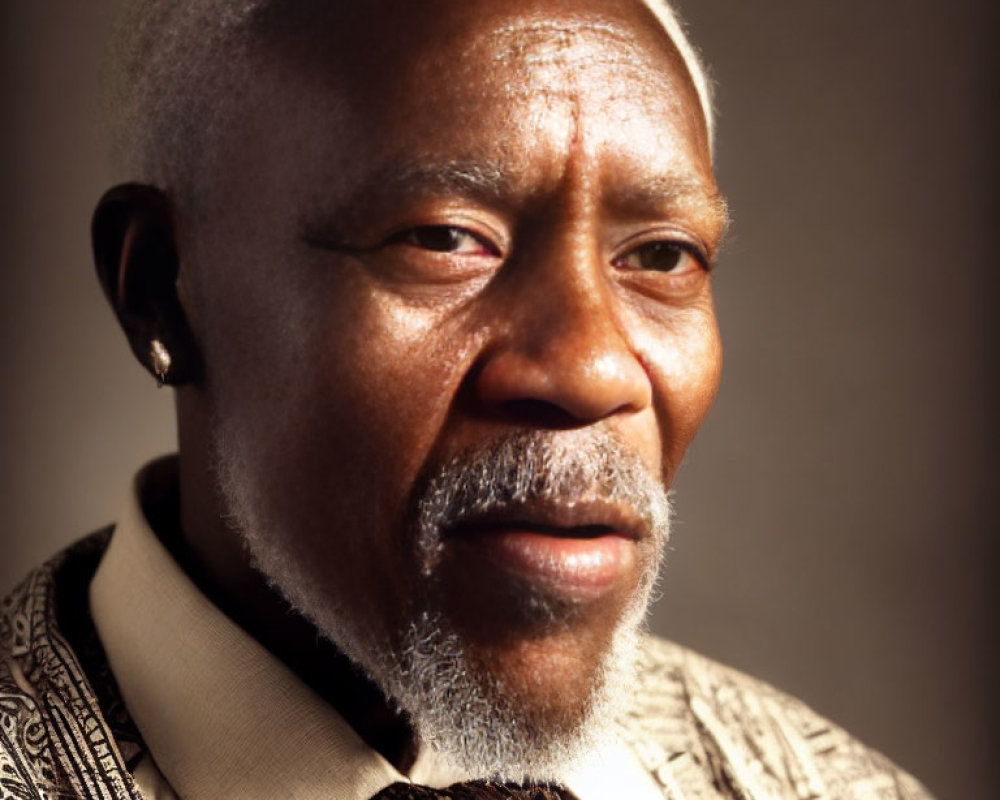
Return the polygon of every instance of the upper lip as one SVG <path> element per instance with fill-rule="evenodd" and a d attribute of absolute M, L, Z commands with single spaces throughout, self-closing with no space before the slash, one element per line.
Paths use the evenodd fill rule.
<path fill-rule="evenodd" d="M 621 504 L 599 500 L 582 499 L 570 501 L 542 501 L 514 502 L 479 513 L 473 512 L 447 527 L 444 535 L 448 536 L 502 529 L 520 529 L 569 538 L 588 538 L 615 533 L 635 541 L 643 540 L 649 536 L 649 526 L 635 511 Z"/>

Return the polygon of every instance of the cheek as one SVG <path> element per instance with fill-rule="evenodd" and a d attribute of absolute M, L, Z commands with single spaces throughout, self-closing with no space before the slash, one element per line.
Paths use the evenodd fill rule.
<path fill-rule="evenodd" d="M 434 441 L 461 377 L 464 342 L 445 312 L 409 303 L 380 289 L 362 273 L 346 270 L 321 270 L 319 280 L 259 282 L 259 275 L 245 280 L 246 285 L 269 285 L 268 293 L 238 293 L 226 300 L 226 328 L 215 331 L 211 368 L 218 415 L 238 418 L 263 468 L 269 469 L 282 489 L 271 492 L 275 498 L 289 497 L 288 505 L 305 511 L 350 504 L 361 514 L 371 514 L 374 508 L 388 520 L 401 515 L 414 478 Z M 298 273 L 316 275 L 314 270 L 300 269 Z"/>
<path fill-rule="evenodd" d="M 331 322 L 319 339 L 328 342 L 333 335 L 337 341 L 324 355 L 326 366 L 318 377 L 328 417 L 350 422 L 340 427 L 354 428 L 352 434 L 364 432 L 365 441 L 358 442 L 381 471 L 381 481 L 391 475 L 401 484 L 392 488 L 396 494 L 407 493 L 443 427 L 472 351 L 472 343 L 444 311 L 411 305 L 392 294 L 373 292 L 341 309 L 343 316 Z"/>
<path fill-rule="evenodd" d="M 655 411 L 659 420 L 664 458 L 663 473 L 669 484 L 675 474 L 688 447 L 710 408 L 718 388 L 722 364 L 721 342 L 711 301 L 707 301 L 704 306 L 670 312 L 670 316 L 653 323 L 648 320 L 637 328 L 635 344 L 653 383 Z"/>
<path fill-rule="evenodd" d="M 362 276 L 338 276 L 336 288 L 321 280 L 308 287 L 271 284 L 269 292 L 223 297 L 226 313 L 211 316 L 225 320 L 210 333 L 210 392 L 216 412 L 249 465 L 260 510 L 284 534 L 289 551 L 333 594 L 362 598 L 378 606 L 401 607 L 414 579 L 403 524 L 413 483 L 438 435 L 462 375 L 464 338 L 447 314 L 418 307 L 377 290 Z M 370 596 L 372 587 L 382 587 L 378 598 Z"/>

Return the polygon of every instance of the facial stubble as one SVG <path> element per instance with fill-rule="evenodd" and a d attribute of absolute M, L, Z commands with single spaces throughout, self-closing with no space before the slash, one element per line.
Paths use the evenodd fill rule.
<path fill-rule="evenodd" d="M 229 521 L 244 541 L 256 566 L 282 595 L 367 674 L 409 719 L 421 743 L 431 746 L 457 776 L 511 780 L 564 778 L 583 758 L 614 738 L 616 721 L 629 702 L 637 652 L 661 554 L 669 533 L 669 502 L 663 485 L 647 470 L 639 458 L 613 436 L 587 431 L 525 431 L 466 451 L 426 470 L 412 496 L 404 544 L 411 549 L 415 590 L 394 635 L 388 636 L 357 621 L 348 599 L 331 600 L 331 589 L 294 547 L 294 532 L 286 531 L 262 500 L 267 483 L 244 444 L 249 440 L 219 424 L 215 438 L 216 472 Z M 446 533 L 470 519 L 533 503 L 570 504 L 594 501 L 626 507 L 648 531 L 649 557 L 642 560 L 638 583 L 620 611 L 604 650 L 585 668 L 587 688 L 573 708 L 554 709 L 553 704 L 528 700 L 524 692 L 462 635 L 443 610 L 438 570 Z M 530 611 L 536 630 L 548 626 L 553 632 L 567 628 L 566 609 L 529 585 L 521 595 L 522 611 Z M 544 682 L 545 676 L 531 675 L 527 681 Z"/>

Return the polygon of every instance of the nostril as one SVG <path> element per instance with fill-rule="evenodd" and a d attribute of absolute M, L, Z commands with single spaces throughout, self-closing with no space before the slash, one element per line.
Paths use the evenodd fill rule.
<path fill-rule="evenodd" d="M 581 420 L 565 409 L 558 405 L 541 399 L 531 398 L 520 398 L 504 401 L 500 407 L 503 416 L 510 422 L 553 429 L 578 427 Z"/>

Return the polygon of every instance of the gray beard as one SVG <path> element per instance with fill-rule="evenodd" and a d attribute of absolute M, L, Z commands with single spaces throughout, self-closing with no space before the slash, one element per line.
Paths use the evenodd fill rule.
<path fill-rule="evenodd" d="M 631 699 L 636 657 L 657 575 L 659 558 L 648 563 L 595 673 L 589 696 L 571 726 L 549 724 L 542 712 L 525 706 L 486 665 L 479 663 L 433 600 L 435 569 L 442 546 L 442 532 L 464 520 L 512 505 L 548 500 L 566 503 L 595 499 L 627 505 L 649 526 L 660 554 L 669 535 L 670 511 L 667 492 L 632 453 L 611 436 L 579 431 L 517 433 L 485 447 L 463 453 L 425 476 L 414 499 L 410 536 L 417 568 L 427 591 L 413 598 L 396 644 L 357 624 L 343 604 L 335 604 L 287 543 L 296 540 L 272 521 L 261 501 L 267 476 L 257 474 L 242 445 L 251 437 L 230 436 L 224 424 L 216 428 L 216 473 L 230 523 L 243 539 L 256 566 L 291 604 L 360 667 L 409 719 L 421 743 L 431 746 L 454 777 L 491 778 L 515 781 L 564 779 L 585 757 L 615 738 L 616 721 Z M 544 596 L 525 598 L 558 627 L 560 609 L 549 607 Z"/>

